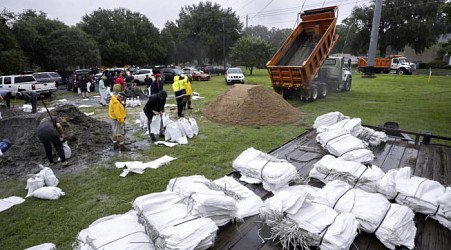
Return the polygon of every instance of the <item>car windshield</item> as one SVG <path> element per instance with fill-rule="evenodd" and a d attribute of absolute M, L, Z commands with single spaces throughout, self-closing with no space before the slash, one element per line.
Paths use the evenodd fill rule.
<path fill-rule="evenodd" d="M 60 77 L 60 75 L 56 73 L 49 73 L 50 76 L 55 77 Z"/>
<path fill-rule="evenodd" d="M 232 68 L 227 70 L 228 74 L 240 74 L 242 73 L 241 70 L 242 69 L 236 68 Z"/>

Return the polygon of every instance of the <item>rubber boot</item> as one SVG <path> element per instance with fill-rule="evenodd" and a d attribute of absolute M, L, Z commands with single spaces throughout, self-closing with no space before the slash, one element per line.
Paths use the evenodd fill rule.
<path fill-rule="evenodd" d="M 154 134 L 152 132 L 150 135 L 151 139 L 153 142 L 157 141 L 157 140 Z"/>

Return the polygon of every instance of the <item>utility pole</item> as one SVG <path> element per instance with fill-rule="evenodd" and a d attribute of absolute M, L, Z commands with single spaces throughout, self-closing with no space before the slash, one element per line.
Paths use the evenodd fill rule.
<path fill-rule="evenodd" d="M 248 14 L 246 14 L 246 28 L 248 28 L 248 23 L 249 17 L 248 19 Z"/>
<path fill-rule="evenodd" d="M 374 64 L 375 56 L 377 48 L 378 35 L 380 24 L 380 20 L 382 5 L 382 0 L 376 0 L 375 3 L 375 7 L 373 17 L 372 27 L 371 32 L 370 43 L 367 66 L 365 73 L 362 77 L 373 78 L 375 77 L 374 72 Z"/>

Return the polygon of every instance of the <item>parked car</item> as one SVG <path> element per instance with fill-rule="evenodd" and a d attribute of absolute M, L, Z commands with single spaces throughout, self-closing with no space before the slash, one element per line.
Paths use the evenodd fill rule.
<path fill-rule="evenodd" d="M 78 90 L 78 82 L 81 78 L 82 77 L 86 77 L 90 78 L 91 85 L 89 90 L 92 92 L 95 91 L 95 84 L 96 82 L 94 77 L 97 72 L 97 70 L 87 69 L 77 69 L 79 70 L 75 70 L 73 76 L 73 80 L 68 82 L 67 85 L 67 89 L 70 91 L 77 92 Z"/>
<path fill-rule="evenodd" d="M 183 68 L 182 70 L 184 75 L 187 75 L 189 79 L 189 81 L 193 81 L 193 77 L 192 74 L 195 69 L 191 68 Z"/>
<path fill-rule="evenodd" d="M 209 75 L 215 74 L 220 75 L 224 75 L 226 71 L 224 68 L 224 66 L 205 66 L 203 70 L 206 73 L 211 74 Z"/>
<path fill-rule="evenodd" d="M 244 84 L 245 82 L 244 74 L 240 68 L 229 68 L 226 72 L 225 77 L 225 81 L 227 85 L 231 84 L 238 83 Z"/>
<path fill-rule="evenodd" d="M 45 96 L 50 97 L 53 93 L 57 91 L 56 82 L 38 82 L 32 74 L 26 74 L 24 75 L 12 75 L 0 76 L 0 89 L 5 89 L 11 91 L 12 96 L 16 96 L 18 91 L 32 91 Z"/>
<path fill-rule="evenodd" d="M 197 71 L 193 71 L 192 76 L 194 80 L 201 81 L 207 81 L 211 79 L 211 76 L 210 75 L 203 72 L 204 71 L 199 71 L 195 70 Z"/>
<path fill-rule="evenodd" d="M 147 74 L 153 80 L 155 80 L 154 74 L 152 69 L 138 69 L 133 76 L 135 81 L 139 84 L 143 84 Z"/>
<path fill-rule="evenodd" d="M 172 83 L 173 81 L 174 76 L 178 75 L 179 76 L 183 75 L 183 71 L 179 69 L 175 68 L 162 68 L 164 69 L 160 69 L 160 71 L 164 76 L 164 82 L 167 83 Z"/>
<path fill-rule="evenodd" d="M 49 82 L 55 82 L 57 86 L 60 85 L 62 85 L 63 81 L 61 76 L 58 73 L 54 72 L 37 72 L 32 74 L 38 82 L 48 83 Z"/>

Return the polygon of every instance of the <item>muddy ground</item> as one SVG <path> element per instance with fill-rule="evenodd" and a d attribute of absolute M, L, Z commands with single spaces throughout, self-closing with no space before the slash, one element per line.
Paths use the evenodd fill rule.
<path fill-rule="evenodd" d="M 0 106 L 3 119 L 0 119 L 0 140 L 7 139 L 12 142 L 12 146 L 0 158 L 0 180 L 11 179 L 26 179 L 29 175 L 40 171 L 39 164 L 51 167 L 56 174 L 63 174 L 76 172 L 101 163 L 116 155 L 126 154 L 128 158 L 133 158 L 139 151 L 148 148 L 150 144 L 148 140 L 136 140 L 133 135 L 140 127 L 131 119 L 126 126 L 127 145 L 133 152 L 121 152 L 112 150 L 112 143 L 110 139 L 111 129 L 107 115 L 108 107 L 102 107 L 99 102 L 98 92 L 91 94 L 89 99 L 83 99 L 74 93 L 60 89 L 57 96 L 43 99 L 49 110 L 54 110 L 61 121 L 73 156 L 69 160 L 71 166 L 62 168 L 60 163 L 55 165 L 49 164 L 42 144 L 35 135 L 35 130 L 41 119 L 48 116 L 41 99 L 38 100 L 37 113 L 25 113 L 22 108 L 24 101 L 17 100 L 10 111 L 4 105 Z M 96 118 L 90 116 L 89 107 L 87 113 L 80 111 L 79 106 L 88 106 L 95 108 Z M 138 114 L 142 110 L 142 106 L 127 108 L 127 112 Z M 141 92 L 137 91 L 144 105 L 146 98 Z M 54 159 L 59 158 L 55 152 Z M 130 92 L 131 97 L 136 95 Z"/>
<path fill-rule="evenodd" d="M 127 156 L 127 159 L 137 159 L 141 151 L 149 148 L 151 144 L 150 139 L 136 121 L 147 98 L 140 89 L 127 90 L 127 94 L 132 98 L 139 96 L 142 102 L 141 106 L 127 107 L 126 138 L 126 145 L 133 151 L 129 152 L 116 151 L 112 149 L 110 121 L 107 115 L 109 107 L 99 105 L 100 98 L 97 92 L 91 94 L 89 99 L 82 99 L 79 95 L 61 89 L 57 96 L 44 100 L 49 109 L 54 109 L 62 123 L 68 143 L 72 151 L 72 156 L 69 160 L 71 166 L 63 169 L 59 164 L 50 166 L 56 174 L 61 174 L 79 171 L 99 164 L 117 155 Z M 243 85 L 239 84 L 233 86 L 205 107 L 202 113 L 206 118 L 219 123 L 238 124 L 247 126 L 258 125 L 271 125 L 295 123 L 300 121 L 302 115 L 300 111 L 289 104 L 279 95 L 273 91 L 256 85 Z M 39 99 L 38 104 L 38 113 L 26 113 L 21 109 L 23 102 L 17 101 L 11 111 L 6 110 L 5 105 L 0 108 L 3 117 L 0 121 L 0 139 L 9 139 L 13 146 L 0 157 L 0 180 L 23 178 L 40 170 L 39 165 L 49 166 L 43 146 L 35 135 L 35 130 L 41 119 L 48 116 L 43 103 Z M 175 104 L 167 104 L 165 110 L 173 120 L 177 120 Z M 174 96 L 170 92 L 166 103 L 174 103 Z M 192 110 L 186 110 L 185 115 L 190 117 Z M 144 136 L 137 138 L 133 138 L 136 133 Z"/>

